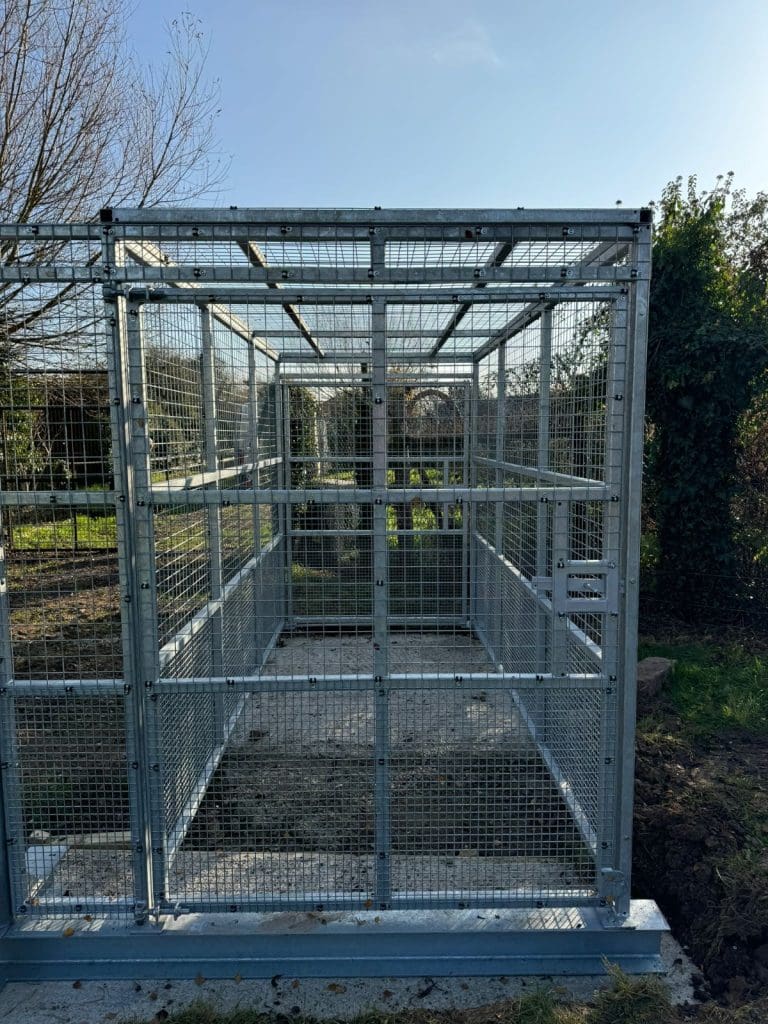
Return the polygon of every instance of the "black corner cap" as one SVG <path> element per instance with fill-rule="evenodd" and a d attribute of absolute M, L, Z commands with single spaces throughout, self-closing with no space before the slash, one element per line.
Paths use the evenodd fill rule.
<path fill-rule="evenodd" d="M 99 215 L 101 223 L 113 223 L 113 213 L 112 208 L 102 208 Z"/>
<path fill-rule="evenodd" d="M 653 218 L 653 210 L 649 207 L 645 207 L 640 210 L 640 223 L 651 223 Z"/>

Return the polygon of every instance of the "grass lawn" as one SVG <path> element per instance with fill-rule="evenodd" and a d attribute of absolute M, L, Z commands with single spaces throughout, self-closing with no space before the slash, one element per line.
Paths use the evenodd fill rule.
<path fill-rule="evenodd" d="M 752 654 L 742 646 L 697 642 L 678 644 L 660 644 L 648 641 L 640 644 L 640 657 L 659 656 L 673 659 L 676 664 L 667 692 L 668 698 L 687 728 L 700 735 L 712 735 L 734 728 L 760 733 L 768 733 L 768 654 Z"/>
<path fill-rule="evenodd" d="M 12 529 L 12 547 L 20 551 L 73 550 L 77 541 L 77 550 L 109 550 L 117 548 L 117 527 L 115 515 L 77 513 L 75 517 L 60 520 L 35 523 L 14 523 Z M 175 551 L 194 551 L 206 548 L 207 526 L 204 514 L 197 510 L 191 512 L 183 507 L 177 510 L 165 511 L 155 518 L 157 542 L 161 547 L 165 544 Z M 246 517 L 240 506 L 222 511 L 222 540 L 225 547 L 252 541 L 250 534 L 250 516 Z M 260 517 L 260 542 L 264 547 L 272 538 L 272 523 L 268 514 Z"/>
<path fill-rule="evenodd" d="M 112 549 L 117 546 L 116 519 L 114 515 L 92 515 L 85 513 L 78 513 L 74 518 L 40 523 L 14 524 L 12 530 L 12 547 L 19 550 L 37 551 L 55 549 L 73 549 L 77 537 L 77 548 L 99 550 Z"/>

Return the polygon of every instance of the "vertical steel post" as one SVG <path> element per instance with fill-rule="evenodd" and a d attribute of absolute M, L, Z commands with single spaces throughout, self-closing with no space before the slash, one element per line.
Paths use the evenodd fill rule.
<path fill-rule="evenodd" d="M 165 855 L 166 834 L 163 793 L 162 728 L 158 694 L 153 690 L 160 673 L 156 561 L 151 483 L 151 442 L 149 432 L 145 355 L 141 328 L 142 312 L 140 304 L 128 303 L 126 311 L 126 351 L 129 395 L 130 433 L 128 455 L 131 461 L 133 480 L 133 500 L 129 505 L 129 517 L 133 520 L 135 597 L 130 601 L 137 604 L 137 614 L 132 627 L 138 631 L 136 643 L 140 668 L 143 710 L 140 727 L 147 764 L 149 829 L 152 866 L 149 910 L 154 909 L 167 893 L 167 861 Z"/>
<path fill-rule="evenodd" d="M 248 367 L 248 380 L 247 384 L 248 402 L 247 427 L 248 431 L 248 444 L 243 446 L 243 457 L 246 462 L 250 461 L 253 467 L 251 474 L 253 487 L 258 490 L 261 488 L 261 473 L 260 466 L 261 452 L 259 443 L 260 439 L 257 435 L 259 419 L 258 398 L 256 378 L 256 363 L 254 346 L 250 344 L 247 349 Z M 262 547 L 261 532 L 261 506 L 253 504 L 254 555 L 258 554 Z"/>
<path fill-rule="evenodd" d="M 505 505 L 503 501 L 497 501 L 495 505 L 494 524 L 494 546 L 496 553 L 496 583 L 495 590 L 497 607 L 495 611 L 496 623 L 496 642 L 493 644 L 493 632 L 489 630 L 488 640 L 492 643 L 497 664 L 501 666 L 504 660 L 504 646 L 503 642 L 505 614 L 503 598 L 503 587 L 504 569 L 502 564 L 504 535 L 504 513 Z M 504 472 L 500 464 L 504 461 L 506 423 L 506 342 L 498 345 L 497 356 L 497 401 L 495 431 L 495 459 L 496 463 L 495 482 L 498 488 L 504 488 Z"/>
<path fill-rule="evenodd" d="M 262 480 L 260 467 L 261 451 L 260 439 L 257 435 L 259 419 L 258 398 L 256 380 L 256 365 L 255 348 L 253 344 L 247 344 L 247 428 L 248 434 L 242 445 L 242 457 L 244 462 L 251 464 L 251 484 L 257 490 L 261 489 Z M 253 619 L 250 624 L 254 656 L 251 668 L 255 671 L 260 664 L 267 638 L 263 634 L 261 623 L 262 612 L 266 613 L 267 595 L 263 586 L 258 588 L 254 579 L 252 609 Z M 251 520 L 254 557 L 259 554 L 263 545 L 261 532 L 262 516 L 261 506 L 254 503 L 252 507 Z M 263 569 L 253 569 L 251 575 L 255 577 L 257 572 L 263 573 Z"/>
<path fill-rule="evenodd" d="M 652 224 L 649 211 L 644 211 L 647 218 L 637 225 L 633 250 L 633 264 L 637 275 L 630 294 L 629 313 L 629 348 L 625 383 L 623 456 L 624 468 L 621 499 L 623 545 L 621 553 L 620 574 L 624 584 L 620 600 L 624 619 L 619 638 L 619 663 L 621 674 L 618 696 L 618 783 L 615 813 L 616 835 L 616 861 L 622 884 L 615 896 L 615 910 L 621 918 L 627 917 L 630 905 L 635 749 L 637 644 L 639 599 L 642 475 L 649 295 L 652 253 Z"/>
<path fill-rule="evenodd" d="M 389 756 L 389 697 L 387 680 L 389 670 L 388 601 L 387 490 L 387 441 L 386 344 L 386 307 L 383 301 L 374 299 L 372 310 L 372 482 L 374 495 L 372 548 L 373 586 L 373 670 L 376 684 L 374 724 L 375 730 L 375 823 L 376 901 L 382 910 L 389 904 L 391 893 L 390 867 L 391 847 Z"/>
<path fill-rule="evenodd" d="M 619 608 L 605 614 L 601 639 L 602 659 L 602 673 L 608 684 L 602 698 L 599 746 L 599 803 L 601 820 L 594 823 L 600 840 L 597 852 L 599 891 L 608 906 L 615 911 L 617 894 L 621 888 L 621 878 L 617 862 L 615 811 L 620 783 L 620 752 L 617 746 L 618 730 L 616 694 L 619 686 L 619 651 L 622 623 Z M 627 300 L 622 298 L 613 305 L 606 383 L 606 410 L 604 444 L 604 480 L 617 499 L 621 495 L 624 471 L 624 424 L 627 352 Z M 610 571 L 618 571 L 621 550 L 623 510 L 619 501 L 610 501 L 602 505 L 601 558 Z"/>
<path fill-rule="evenodd" d="M 555 571 L 570 558 L 570 503 L 563 500 L 556 500 L 553 507 L 551 556 L 553 580 L 551 624 L 552 647 L 551 656 L 551 672 L 556 675 L 565 675 L 568 670 L 568 619 L 566 609 L 567 593 L 567 578 L 565 573 Z"/>
<path fill-rule="evenodd" d="M 478 569 L 477 514 L 477 506 L 475 502 L 468 502 L 465 510 L 470 522 L 469 531 L 469 617 L 471 626 L 477 626 L 478 606 L 477 581 Z M 477 462 L 472 455 L 471 444 L 477 444 L 478 426 L 479 379 L 479 362 L 474 362 L 472 369 L 470 408 L 470 450 L 468 454 L 469 466 L 469 482 L 471 487 L 476 487 L 478 482 L 478 473 Z M 483 632 L 487 634 L 487 622 L 479 625 Z"/>
<path fill-rule="evenodd" d="M 461 615 L 467 628 L 471 627 L 470 614 L 470 515 L 471 503 L 465 502 L 461 507 L 462 537 L 462 559 L 461 570 L 462 590 Z M 468 487 L 470 483 L 471 404 L 472 396 L 471 384 L 467 383 L 464 387 L 463 408 L 462 472 L 461 479 L 462 487 Z"/>
<path fill-rule="evenodd" d="M 146 702 L 148 676 L 143 666 L 142 628 L 144 624 L 140 600 L 142 578 L 137 561 L 137 535 L 136 524 L 137 482 L 132 457 L 132 391 L 128 368 L 128 312 L 125 297 L 108 288 L 105 292 L 106 315 L 109 328 L 107 335 L 107 358 L 112 436 L 112 455 L 116 497 L 116 519 L 121 616 L 122 646 L 130 818 L 133 858 L 133 877 L 136 921 L 143 922 L 154 903 L 154 877 L 151 769 L 147 743 Z M 116 266 L 116 249 L 111 228 L 105 226 L 102 257 L 105 267 Z"/>
<path fill-rule="evenodd" d="M 450 517 L 450 502 L 444 502 L 441 507 L 440 516 L 438 527 L 441 531 L 447 531 L 449 527 Z M 450 467 L 451 463 L 448 458 L 443 458 L 442 463 L 442 486 L 447 489 L 450 484 Z"/>
<path fill-rule="evenodd" d="M 4 785 L 0 790 L 0 843 L 2 847 L 0 851 L 0 931 L 13 922 L 13 893 L 11 883 L 11 874 L 9 840 L 9 834 L 6 826 Z M 3 754 L 3 765 L 9 765 L 1 769 L 4 775 L 13 770 L 13 762 L 5 761 L 5 748 Z"/>
<path fill-rule="evenodd" d="M 289 490 L 292 485 L 292 462 L 290 388 L 289 384 L 285 383 L 281 385 L 282 439 L 282 447 L 284 482 L 283 486 Z M 288 630 L 293 627 L 293 598 L 292 575 L 293 556 L 292 533 L 293 507 L 290 503 L 283 503 L 283 525 L 286 560 L 288 568 L 288 587 L 286 593 L 286 622 Z"/>
<path fill-rule="evenodd" d="M 288 520 L 292 513 L 291 506 L 284 502 L 279 502 L 277 508 L 277 525 L 283 551 L 283 585 L 281 589 L 280 614 L 286 628 L 290 628 L 290 614 L 292 607 L 292 553 L 288 538 Z M 287 398 L 287 386 L 282 383 L 278 370 L 275 376 L 274 388 L 275 402 L 275 432 L 277 456 L 280 460 L 277 465 L 277 483 L 279 488 L 289 488 L 291 484 L 291 476 L 286 447 L 284 406 L 284 398 Z"/>
<path fill-rule="evenodd" d="M 0 779 L 2 783 L 0 787 L 0 927 L 11 923 L 15 912 L 15 904 L 23 901 L 25 894 L 26 848 L 22 804 L 23 796 L 20 783 L 15 710 L 15 700 L 8 687 L 13 675 L 13 656 L 10 626 L 10 607 L 7 582 L 7 566 L 3 531 L 7 522 L 0 507 Z"/>
<path fill-rule="evenodd" d="M 548 471 L 550 460 L 550 399 L 553 315 L 552 309 L 545 309 L 540 318 L 539 389 L 538 412 L 538 449 L 537 466 L 540 471 Z M 535 564 L 537 576 L 543 578 L 547 576 L 548 565 L 549 505 L 543 502 L 538 502 L 536 516 L 536 553 Z M 543 672 L 547 670 L 547 614 L 537 601 L 536 612 L 536 672 Z"/>
<path fill-rule="evenodd" d="M 209 310 L 204 307 L 200 309 L 201 333 L 201 381 L 203 404 L 203 431 L 204 471 L 215 473 L 218 469 L 218 437 L 215 352 L 212 329 L 212 320 Z M 212 600 L 220 600 L 223 592 L 222 523 L 221 505 L 207 504 L 206 512 L 209 554 L 210 596 Z M 224 675 L 223 630 L 223 608 L 219 608 L 210 618 L 211 656 L 211 675 L 218 676 Z M 225 723 L 224 695 L 214 694 L 214 729 L 217 743 L 224 738 Z"/>

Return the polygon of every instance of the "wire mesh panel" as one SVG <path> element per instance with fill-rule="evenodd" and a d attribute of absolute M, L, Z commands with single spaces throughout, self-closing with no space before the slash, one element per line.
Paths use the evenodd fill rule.
<path fill-rule="evenodd" d="M 283 690 L 249 695 L 242 705 L 219 768 L 205 791 L 193 821 L 169 868 L 168 899 L 191 909 L 301 909 L 361 907 L 371 900 L 375 886 L 373 721 L 371 700 L 365 693 L 351 692 L 331 694 Z M 184 751 L 171 747 L 166 765 L 167 778 L 174 779 L 183 764 Z M 177 720 L 180 697 L 164 695 L 162 699 L 169 726 Z M 177 808 L 169 807 L 167 826 L 172 827 Z"/>
<path fill-rule="evenodd" d="M 0 360 L 2 562 L 0 612 L 3 791 L 10 886 L 17 914 L 183 914 L 187 912 L 603 904 L 622 916 L 628 907 L 640 425 L 650 226 L 644 211 L 189 211 L 106 211 L 101 225 L 0 227 L 4 356 Z"/>
<path fill-rule="evenodd" d="M 62 694 L 49 697 L 3 698 L 4 740 L 15 749 L 14 777 L 6 792 L 9 798 L 6 812 L 11 834 L 26 837 L 11 848 L 10 869 L 17 914 L 65 915 L 105 913 L 131 916 L 135 913 L 129 791 L 124 703 L 121 697 L 88 697 Z"/>

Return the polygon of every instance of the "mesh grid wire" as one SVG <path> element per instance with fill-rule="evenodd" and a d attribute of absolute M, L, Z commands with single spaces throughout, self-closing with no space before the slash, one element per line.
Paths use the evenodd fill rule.
<path fill-rule="evenodd" d="M 17 755 L 12 812 L 15 826 L 28 841 L 14 846 L 11 858 L 11 875 L 19 912 L 46 914 L 133 914 L 134 901 L 125 715 L 121 697 L 83 698 L 71 695 L 33 698 L 7 698 L 2 709 L 7 726 L 13 723 L 12 739 Z"/>
<path fill-rule="evenodd" d="M 328 212 L 118 211 L 106 225 L 1 226 L 0 497 L 3 536 L 0 611 L 3 790 L 13 899 L 19 915 L 137 914 L 156 911 L 585 904 L 610 898 L 602 868 L 622 868 L 615 842 L 622 799 L 618 735 L 625 704 L 621 663 L 627 640 L 621 576 L 627 555 L 626 461 L 634 291 L 649 273 L 637 212 L 538 216 Z"/>

